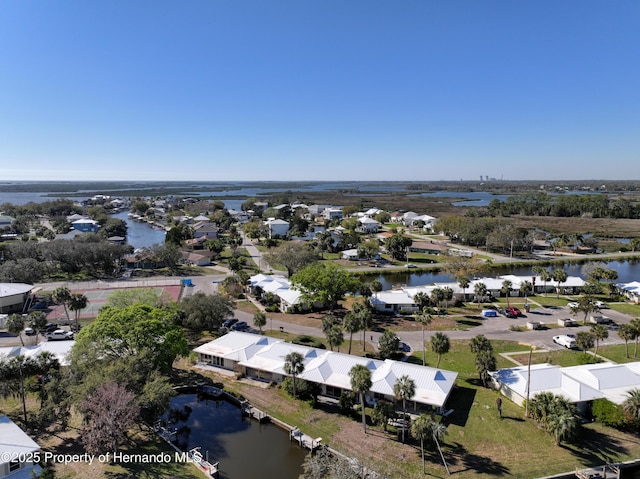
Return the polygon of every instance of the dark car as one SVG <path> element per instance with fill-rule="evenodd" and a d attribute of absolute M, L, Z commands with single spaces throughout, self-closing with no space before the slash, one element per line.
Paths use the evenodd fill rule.
<path fill-rule="evenodd" d="M 43 329 L 42 331 L 46 333 L 50 333 L 58 329 L 59 329 L 59 327 L 57 323 L 47 323 Z"/>
<path fill-rule="evenodd" d="M 246 322 L 242 321 L 238 321 L 232 325 L 230 329 L 233 331 L 243 331 L 249 328 L 248 324 Z"/>
<path fill-rule="evenodd" d="M 517 317 L 522 315 L 521 311 L 517 308 L 513 307 L 510 307 L 506 308 L 507 312 L 514 316 L 512 317 Z"/>
<path fill-rule="evenodd" d="M 223 323 L 223 327 L 227 328 L 231 328 L 233 325 L 239 321 L 237 318 L 232 318 L 225 320 Z"/>

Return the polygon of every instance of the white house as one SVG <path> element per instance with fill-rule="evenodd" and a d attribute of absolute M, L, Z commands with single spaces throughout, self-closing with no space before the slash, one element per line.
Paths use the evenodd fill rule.
<path fill-rule="evenodd" d="M 400 361 L 372 359 L 288 343 L 278 339 L 243 332 L 232 332 L 195 349 L 200 364 L 219 367 L 239 372 L 255 379 L 280 383 L 287 375 L 284 370 L 285 356 L 291 352 L 297 352 L 302 355 L 305 368 L 300 378 L 319 384 L 322 389 L 322 395 L 337 398 L 342 392 L 351 390 L 349 371 L 357 364 L 365 365 L 371 372 L 372 386 L 366 397 L 368 402 L 373 403 L 382 399 L 394 401 L 393 387 L 399 377 L 406 375 L 415 381 L 416 389 L 415 395 L 409 400 L 415 405 L 420 404 L 439 408 L 443 408 L 452 390 L 458 373 L 441 369 L 405 363 Z"/>
<path fill-rule="evenodd" d="M 9 358 L 21 355 L 27 357 L 36 357 L 42 353 L 45 352 L 52 354 L 58 360 L 61 365 L 65 366 L 69 364 L 68 356 L 75 342 L 76 341 L 43 341 L 36 345 L 19 346 L 9 347 L 0 347 L 0 358 Z"/>
<path fill-rule="evenodd" d="M 36 452 L 40 450 L 40 446 L 7 416 L 3 414 L 0 418 L 0 462 L 0 478 L 14 478 L 18 479 L 32 477 L 32 471 L 37 478 L 42 470 L 38 463 L 33 461 Z"/>
<path fill-rule="evenodd" d="M 278 238 L 286 236 L 289 230 L 289 222 L 279 219 L 271 218 L 264 222 L 267 227 L 269 231 L 269 238 Z"/>
<path fill-rule="evenodd" d="M 333 207 L 325 208 L 322 212 L 323 217 L 327 220 L 341 219 L 343 218 L 343 214 L 342 209 Z"/>
<path fill-rule="evenodd" d="M 621 283 L 616 285 L 617 289 L 631 301 L 637 304 L 640 303 L 640 282 L 636 281 L 626 283 Z"/>
<path fill-rule="evenodd" d="M 378 232 L 380 227 L 380 223 L 376 220 L 369 217 L 365 216 L 358 219 L 358 226 L 356 227 L 356 231 L 367 234 L 374 234 Z"/>
<path fill-rule="evenodd" d="M 527 366 L 501 369 L 490 373 L 495 387 L 504 395 L 517 404 L 524 405 L 529 387 L 529 398 L 533 398 L 537 394 L 546 392 L 561 396 L 576 404 L 579 409 L 584 411 L 589 402 L 599 398 L 605 398 L 616 404 L 621 404 L 627 399 L 629 391 L 640 387 L 640 362 L 621 364 L 610 362 L 599 363 L 568 367 L 561 367 L 547 363 L 531 365 L 530 372 Z"/>

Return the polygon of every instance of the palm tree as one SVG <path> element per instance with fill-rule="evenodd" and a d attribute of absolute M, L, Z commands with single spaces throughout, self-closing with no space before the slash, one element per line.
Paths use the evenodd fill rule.
<path fill-rule="evenodd" d="M 618 331 L 618 336 L 625 341 L 626 358 L 629 358 L 628 341 L 636 339 L 637 335 L 635 328 L 629 324 L 621 324 Z"/>
<path fill-rule="evenodd" d="M 345 316 L 343 322 L 343 326 L 345 331 L 349 333 L 349 347 L 348 354 L 351 354 L 352 342 L 353 334 L 361 330 L 362 324 L 359 317 L 354 313 L 350 311 Z"/>
<path fill-rule="evenodd" d="M 40 331 L 44 330 L 47 323 L 46 314 L 42 311 L 31 311 L 28 316 L 30 320 L 30 325 L 34 330 L 36 332 L 35 337 L 35 341 L 37 345 L 39 340 Z"/>
<path fill-rule="evenodd" d="M 404 376 L 399 377 L 393 387 L 394 394 L 397 400 L 402 400 L 403 408 L 402 442 L 404 443 L 405 431 L 406 411 L 406 400 L 412 398 L 415 394 L 416 387 L 415 385 L 415 381 L 407 375 L 402 375 Z"/>
<path fill-rule="evenodd" d="M 493 349 L 488 350 L 484 349 L 477 352 L 475 361 L 477 370 L 482 381 L 485 387 L 486 387 L 490 377 L 489 372 L 491 371 L 495 371 L 497 364 Z"/>
<path fill-rule="evenodd" d="M 63 305 L 67 321 L 70 321 L 69 312 L 68 314 L 67 304 L 71 297 L 71 293 L 68 287 L 62 286 L 55 289 L 52 295 L 53 300 L 57 303 Z"/>
<path fill-rule="evenodd" d="M 424 307 L 421 312 L 416 315 L 416 319 L 420 322 L 422 330 L 422 335 L 423 357 L 423 366 L 427 365 L 426 364 L 426 358 L 425 335 L 425 326 L 427 326 L 432 322 L 433 318 L 433 310 L 429 307 Z"/>
<path fill-rule="evenodd" d="M 530 281 L 526 280 L 521 283 L 519 290 L 524 295 L 525 299 L 525 303 L 527 303 L 527 299 L 529 294 L 533 293 L 533 285 Z"/>
<path fill-rule="evenodd" d="M 613 282 L 614 281 L 619 278 L 618 277 L 618 272 L 614 269 L 608 269 L 604 271 L 603 277 L 607 282 L 608 295 L 611 296 L 615 288 L 615 286 Z"/>
<path fill-rule="evenodd" d="M 441 332 L 437 332 L 436 334 L 431 337 L 431 345 L 432 351 L 438 355 L 438 359 L 437 361 L 436 368 L 439 368 L 439 366 L 442 354 L 446 354 L 450 349 L 450 342 L 448 336 Z"/>
<path fill-rule="evenodd" d="M 22 336 L 22 332 L 24 328 L 24 319 L 22 315 L 18 314 L 12 314 L 7 317 L 5 324 L 5 328 L 9 334 L 19 336 L 22 346 L 24 346 L 24 342 Z"/>
<path fill-rule="evenodd" d="M 326 333 L 327 340 L 330 346 L 330 349 L 332 352 L 334 347 L 337 347 L 339 353 L 339 348 L 341 344 L 342 344 L 344 340 L 344 336 L 342 328 L 339 324 L 334 324 Z"/>
<path fill-rule="evenodd" d="M 424 440 L 429 439 L 432 433 L 432 424 L 433 420 L 427 415 L 423 414 L 419 416 L 419 417 L 412 421 L 411 432 L 413 437 L 420 440 L 422 458 L 423 468 L 423 474 L 427 473 L 426 472 L 425 464 L 424 445 Z"/>
<path fill-rule="evenodd" d="M 576 343 L 578 347 L 586 352 L 594 346 L 595 342 L 595 337 L 591 331 L 581 331 L 576 334 Z"/>
<path fill-rule="evenodd" d="M 457 278 L 458 284 L 458 286 L 462 289 L 463 293 L 463 301 L 466 301 L 466 288 L 468 288 L 470 284 L 470 279 L 466 276 L 461 276 Z"/>
<path fill-rule="evenodd" d="M 487 293 L 487 286 L 482 282 L 477 282 L 474 286 L 474 293 L 476 298 L 478 302 L 478 308 L 480 303 L 481 299 L 483 300 Z"/>
<path fill-rule="evenodd" d="M 571 438 L 575 436 L 580 425 L 580 420 L 573 405 L 567 403 L 567 406 L 563 407 L 557 406 L 547 418 L 545 426 L 547 430 L 555 439 L 556 445 L 560 445 L 563 440 Z"/>
<path fill-rule="evenodd" d="M 483 335 L 478 335 L 471 339 L 470 345 L 470 349 L 472 353 L 476 354 L 481 351 L 487 350 L 490 351 L 494 351 L 490 340 Z"/>
<path fill-rule="evenodd" d="M 568 276 L 566 272 L 563 268 L 558 268 L 553 271 L 552 275 L 553 279 L 553 280 L 557 282 L 557 289 L 556 287 L 557 298 L 559 298 L 559 293 L 561 284 L 565 282 L 567 280 Z"/>
<path fill-rule="evenodd" d="M 608 331 L 606 327 L 601 324 L 594 324 L 591 328 L 591 332 L 593 335 L 595 342 L 595 349 L 594 354 L 597 358 L 598 349 L 600 340 L 608 338 Z"/>
<path fill-rule="evenodd" d="M 301 374 L 304 370 L 304 359 L 301 353 L 297 352 L 290 352 L 285 357 L 284 369 L 285 373 L 292 376 L 293 386 L 293 394 L 294 400 L 296 397 L 296 377 Z"/>
<path fill-rule="evenodd" d="M 421 311 L 423 309 L 426 307 L 430 306 L 431 302 L 431 300 L 428 294 L 424 292 L 418 292 L 413 296 L 413 300 Z"/>
<path fill-rule="evenodd" d="M 387 430 L 387 426 L 389 419 L 396 417 L 395 409 L 391 403 L 387 401 L 378 401 L 375 406 L 372 414 L 372 418 L 376 424 L 382 424 L 384 432 L 388 431 Z"/>
<path fill-rule="evenodd" d="M 431 301 L 434 305 L 435 304 L 438 309 L 438 313 L 440 314 L 440 305 L 444 298 L 445 297 L 444 292 L 441 288 L 436 287 L 432 290 L 430 295 Z"/>
<path fill-rule="evenodd" d="M 509 308 L 510 304 L 510 300 L 509 300 L 512 287 L 513 283 L 509 280 L 505 280 L 502 282 L 501 291 L 504 295 L 505 294 L 507 302 L 507 305 Z"/>
<path fill-rule="evenodd" d="M 253 319 L 253 325 L 259 327 L 260 334 L 262 335 L 262 328 L 266 323 L 267 319 L 266 315 L 263 311 L 259 311 L 254 314 Z"/>
<path fill-rule="evenodd" d="M 349 372 L 350 378 L 351 388 L 353 392 L 360 395 L 362 414 L 362 421 L 365 434 L 366 434 L 366 413 L 365 396 L 372 386 L 371 371 L 366 366 L 361 364 L 357 364 L 351 368 Z"/>
<path fill-rule="evenodd" d="M 366 351 L 366 333 L 369 328 L 373 325 L 373 317 L 371 311 L 367 305 L 363 303 L 359 302 L 355 302 L 352 306 L 352 310 L 355 315 L 359 319 L 363 333 L 363 352 Z"/>
<path fill-rule="evenodd" d="M 540 273 L 540 278 L 542 282 L 543 280 L 543 289 L 546 293 L 546 283 L 552 279 L 552 275 L 549 270 L 545 269 L 541 269 L 543 270 Z"/>
<path fill-rule="evenodd" d="M 68 301 L 69 307 L 70 310 L 74 311 L 75 315 L 75 330 L 78 331 L 79 329 L 79 323 L 80 311 L 85 308 L 86 308 L 89 302 L 87 297 L 81 293 L 72 293 Z"/>
<path fill-rule="evenodd" d="M 627 392 L 628 398 L 624 401 L 623 405 L 623 409 L 627 415 L 636 425 L 640 425 L 640 389 L 635 388 Z"/>

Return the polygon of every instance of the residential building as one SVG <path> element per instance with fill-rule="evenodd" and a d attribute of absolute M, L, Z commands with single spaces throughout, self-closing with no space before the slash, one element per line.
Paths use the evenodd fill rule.
<path fill-rule="evenodd" d="M 290 226 L 288 222 L 280 219 L 271 218 L 263 223 L 267 226 L 269 233 L 269 238 L 281 238 L 286 236 L 289 230 L 289 226 Z"/>
<path fill-rule="evenodd" d="M 34 288 L 33 285 L 22 283 L 0 283 L 0 313 L 5 313 L 7 314 L 23 312 L 31 299 L 31 292 Z"/>
<path fill-rule="evenodd" d="M 13 478 L 20 479 L 33 477 L 32 472 L 37 478 L 42 470 L 40 466 L 33 460 L 40 449 L 39 445 L 6 415 L 0 415 L 0 435 L 1 441 L 0 452 L 0 478 Z"/>

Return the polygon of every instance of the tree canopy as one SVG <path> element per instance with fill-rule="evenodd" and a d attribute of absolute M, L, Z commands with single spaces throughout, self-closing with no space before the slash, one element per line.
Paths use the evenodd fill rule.
<path fill-rule="evenodd" d="M 361 282 L 354 275 L 332 263 L 327 264 L 323 263 L 313 263 L 295 274 L 291 279 L 291 283 L 302 292 L 302 296 L 304 300 L 311 304 L 320 303 L 327 306 L 331 309 L 341 300 L 343 299 L 346 293 L 358 291 Z"/>

